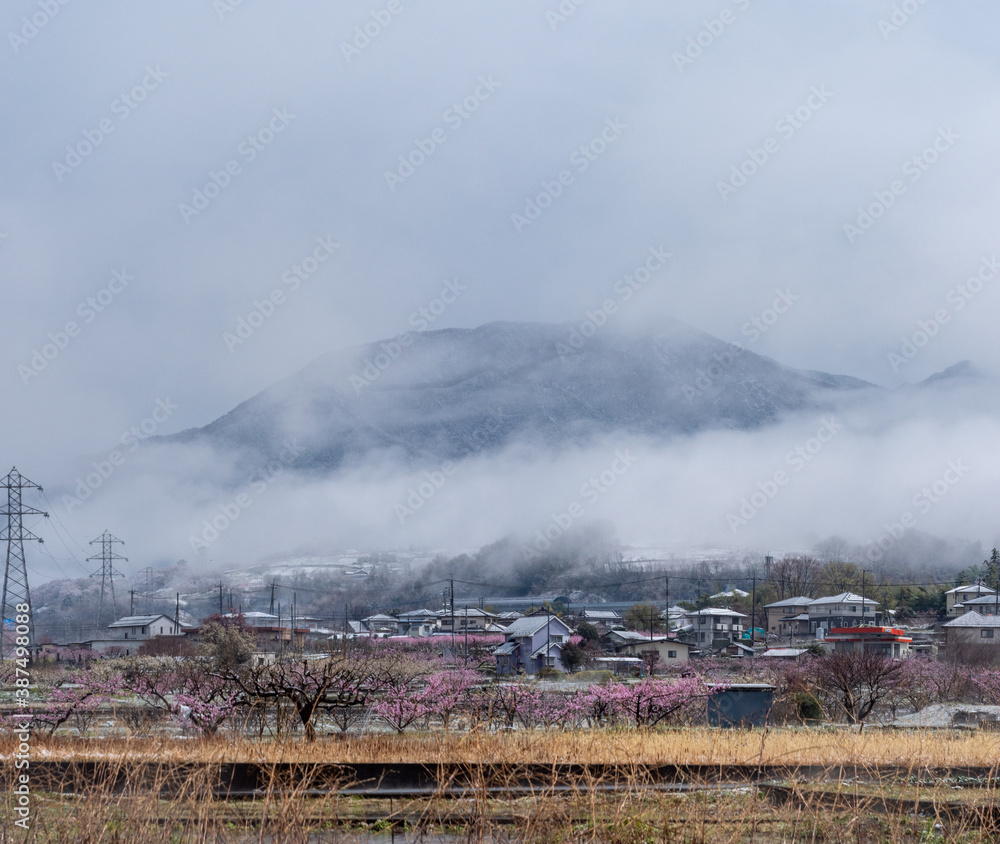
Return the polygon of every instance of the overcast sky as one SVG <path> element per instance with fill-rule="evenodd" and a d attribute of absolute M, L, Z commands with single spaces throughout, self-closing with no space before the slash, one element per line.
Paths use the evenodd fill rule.
<path fill-rule="evenodd" d="M 0 14 L 3 128 L 0 137 L 0 261 L 6 292 L 0 315 L 0 429 L 6 460 L 34 479 L 55 484 L 68 459 L 104 450 L 160 407 L 157 434 L 203 425 L 326 351 L 396 335 L 453 280 L 464 288 L 431 325 L 471 327 L 494 320 L 579 320 L 656 247 L 672 254 L 623 319 L 669 314 L 728 341 L 748 341 L 747 322 L 764 319 L 780 291 L 795 302 L 752 346 L 787 365 L 848 374 L 888 386 L 921 379 L 967 357 L 987 371 L 1000 370 L 997 344 L 1000 69 L 995 37 L 1000 11 L 982 3 L 854 0 L 820 4 L 751 1 L 467 3 L 160 0 L 156 3 L 8 0 Z M 268 313 L 241 343 L 228 339 L 257 307 Z M 904 338 L 927 342 L 904 356 Z M 276 289 L 280 303 L 259 306 Z"/>

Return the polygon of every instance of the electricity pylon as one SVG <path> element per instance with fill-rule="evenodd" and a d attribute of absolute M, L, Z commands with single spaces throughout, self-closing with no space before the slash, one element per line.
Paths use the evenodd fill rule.
<path fill-rule="evenodd" d="M 106 627 L 110 622 L 106 622 L 104 611 L 106 589 L 110 586 L 111 602 L 113 613 L 112 621 L 117 620 L 117 606 L 114 587 L 114 577 L 124 577 L 122 573 L 115 569 L 113 563 L 117 560 L 127 561 L 127 557 L 114 553 L 114 544 L 124 545 L 123 541 L 112 535 L 109 531 L 105 530 L 100 537 L 93 540 L 88 544 L 101 544 L 101 553 L 88 557 L 86 561 L 101 560 L 101 570 L 92 573 L 90 577 L 101 577 L 101 591 L 98 618 L 98 624 L 102 627 Z"/>
<path fill-rule="evenodd" d="M 24 541 L 44 541 L 23 527 L 23 517 L 27 515 L 40 515 L 47 518 L 49 514 L 23 504 L 22 498 L 24 489 L 35 489 L 41 492 L 42 487 L 26 479 L 13 467 L 0 484 L 0 489 L 7 489 L 7 504 L 0 512 L 0 517 L 7 516 L 6 527 L 0 529 L 0 542 L 6 541 L 6 561 L 0 610 L 0 657 L 7 653 L 6 646 L 14 647 L 16 636 L 16 616 L 27 615 L 28 637 L 28 648 L 34 647 L 35 643 L 33 616 L 30 610 L 30 594 L 26 568 Z M 27 607 L 27 611 L 18 612 L 18 606 Z"/>

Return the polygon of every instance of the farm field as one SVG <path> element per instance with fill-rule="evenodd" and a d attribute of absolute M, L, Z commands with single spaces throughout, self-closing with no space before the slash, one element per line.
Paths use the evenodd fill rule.
<path fill-rule="evenodd" d="M 432 732 L 263 742 L 229 737 L 195 739 L 39 737 L 33 750 L 36 760 L 35 822 L 28 838 L 4 837 L 5 841 L 175 842 L 476 841 L 573 842 L 855 841 L 859 842 L 994 841 L 1000 829 L 1000 810 L 994 788 L 1000 736 L 982 731 L 794 728 L 732 730 L 692 727 L 645 730 L 516 731 L 498 734 Z M 424 764 L 438 772 L 437 785 L 426 793 L 379 793 L 379 783 L 351 781 L 347 766 L 402 766 Z M 218 789 L 220 769 L 239 764 L 256 766 L 261 785 L 252 795 L 227 796 Z M 10 819 L 13 806 L 8 795 L 0 817 Z M 7 759 L 14 748 L 5 739 L 0 754 Z M 331 780 L 329 768 L 346 766 Z M 664 779 L 662 766 L 678 766 Z"/>

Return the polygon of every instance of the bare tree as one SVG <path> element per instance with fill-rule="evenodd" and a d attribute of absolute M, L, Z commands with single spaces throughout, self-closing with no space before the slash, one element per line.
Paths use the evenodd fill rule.
<path fill-rule="evenodd" d="M 813 597 L 821 567 L 820 561 L 808 556 L 786 556 L 774 562 L 770 568 L 770 583 L 776 587 L 781 598 L 802 596 Z"/>
<path fill-rule="evenodd" d="M 867 651 L 828 654 L 815 662 L 818 687 L 828 699 L 843 711 L 849 722 L 862 725 L 879 703 L 891 697 L 905 677 L 902 662 L 886 655 Z"/>
<path fill-rule="evenodd" d="M 285 660 L 225 672 L 225 679 L 239 690 L 238 704 L 249 707 L 269 700 L 290 702 L 294 707 L 309 742 L 316 738 L 315 717 L 321 710 L 331 714 L 339 729 L 345 733 L 374 698 L 400 676 L 404 668 L 398 659 L 375 656 L 365 659 L 332 655 L 318 659 Z"/>

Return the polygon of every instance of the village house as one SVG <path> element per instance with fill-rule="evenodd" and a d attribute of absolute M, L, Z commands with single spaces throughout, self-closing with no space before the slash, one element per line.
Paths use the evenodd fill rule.
<path fill-rule="evenodd" d="M 545 667 L 562 671 L 566 670 L 561 658 L 562 647 L 569 642 L 572 631 L 558 616 L 545 614 L 523 617 L 512 622 L 505 630 L 505 642 L 494 650 L 497 676 L 508 676 L 519 673 L 535 674 Z"/>
<path fill-rule="evenodd" d="M 496 623 L 498 619 L 498 615 L 473 607 L 455 608 L 454 616 L 450 610 L 443 610 L 438 613 L 438 625 L 441 633 L 454 633 L 474 632 L 480 633 L 487 632 L 488 628 Z"/>
<path fill-rule="evenodd" d="M 877 610 L 880 604 L 872 599 L 849 592 L 844 592 L 836 595 L 814 599 L 808 604 L 807 611 L 809 619 L 809 633 L 815 634 L 819 628 L 829 631 L 836 627 L 848 627 L 867 624 L 878 625 L 882 624 L 882 613 Z"/>
<path fill-rule="evenodd" d="M 956 618 L 968 610 L 963 604 L 987 596 L 994 596 L 996 592 L 980 583 L 955 587 L 945 592 L 946 606 L 946 617 L 951 618 Z"/>
<path fill-rule="evenodd" d="M 101 652 L 112 650 L 123 655 L 135 655 L 143 644 L 154 639 L 172 637 L 177 640 L 183 640 L 185 632 L 175 620 L 164 614 L 124 617 L 108 625 L 105 638 L 97 638 L 79 643 L 80 648 Z"/>
<path fill-rule="evenodd" d="M 108 625 L 109 638 L 119 640 L 144 641 L 157 636 L 170 635 L 182 635 L 181 626 L 164 613 L 156 615 L 132 616 L 124 617 Z"/>
<path fill-rule="evenodd" d="M 968 611 L 974 611 L 982 615 L 1000 615 L 1000 596 L 994 593 L 990 593 L 977 597 L 967 599 L 961 602 L 953 605 L 953 610 L 956 618 Z"/>
<path fill-rule="evenodd" d="M 617 655 L 626 656 L 643 657 L 655 652 L 664 665 L 670 665 L 688 661 L 691 647 L 687 642 L 680 641 L 674 637 L 660 636 L 655 636 L 651 638 L 647 635 L 636 631 L 615 630 L 608 633 L 608 640 L 614 648 Z"/>
<path fill-rule="evenodd" d="M 942 625 L 946 635 L 946 648 L 953 649 L 964 645 L 987 646 L 1000 647 L 1000 616 L 993 614 L 982 614 L 971 609 L 957 618 Z"/>
<path fill-rule="evenodd" d="M 731 642 L 739 640 L 743 632 L 743 619 L 747 618 L 746 615 L 732 610 L 719 608 L 706 608 L 699 610 L 687 612 L 685 616 L 691 625 L 691 631 L 687 636 L 700 648 L 721 649 Z"/>
<path fill-rule="evenodd" d="M 766 618 L 765 624 L 767 634 L 775 634 L 781 637 L 792 635 L 809 635 L 809 618 L 807 609 L 814 599 L 803 596 L 797 596 L 774 602 L 764 606 Z"/>

